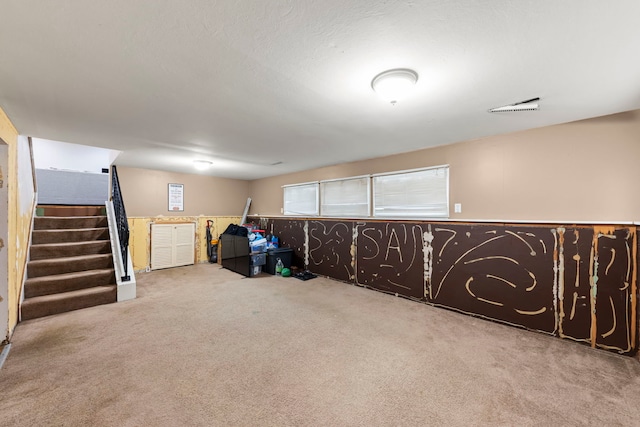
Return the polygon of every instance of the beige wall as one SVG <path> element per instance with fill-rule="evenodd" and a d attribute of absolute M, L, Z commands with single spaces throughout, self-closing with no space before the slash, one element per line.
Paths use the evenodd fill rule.
<path fill-rule="evenodd" d="M 20 295 L 26 265 L 34 201 L 33 181 L 29 179 L 31 168 L 31 156 L 27 138 L 18 136 L 17 130 L 0 107 L 0 137 L 8 146 L 8 171 L 3 171 L 3 185 L 8 186 L 8 240 L 0 250 L 8 250 L 8 283 L 0 286 L 7 286 L 8 290 L 4 291 L 0 295 L 7 295 L 8 305 L 8 324 L 7 337 L 10 337 L 18 321 L 18 311 Z M 5 336 L 0 337 L 0 342 L 4 340 Z M 2 331 L 2 335 L 6 332 Z"/>
<path fill-rule="evenodd" d="M 183 222 L 191 222 L 196 224 L 195 248 L 194 249 L 196 262 L 207 262 L 205 235 L 207 220 L 213 220 L 212 237 L 217 238 L 230 223 L 239 223 L 249 196 L 249 181 L 221 178 L 192 174 L 185 174 L 162 171 L 121 167 L 117 167 L 118 174 L 130 227 L 130 249 L 135 271 L 145 270 L 150 264 L 150 227 L 152 223 Z M 184 184 L 184 212 L 172 212 L 168 210 L 168 183 Z"/>
<path fill-rule="evenodd" d="M 450 164 L 450 219 L 564 221 L 640 221 L 640 198 L 636 194 L 637 184 L 640 180 L 640 110 L 603 117 L 475 140 L 365 161 L 355 162 L 252 181 L 250 187 L 252 202 L 250 213 L 254 215 L 279 216 L 283 205 L 281 185 L 446 164 Z M 453 203 L 462 203 L 462 214 L 453 213 Z"/>
<path fill-rule="evenodd" d="M 180 217 L 205 215 L 218 216 L 242 216 L 249 193 L 249 182 L 241 180 L 220 178 L 201 175 L 175 173 L 162 171 L 121 167 L 117 168 L 127 214 L 129 217 L 174 216 Z M 184 184 L 184 212 L 169 212 L 168 207 L 168 183 Z"/>

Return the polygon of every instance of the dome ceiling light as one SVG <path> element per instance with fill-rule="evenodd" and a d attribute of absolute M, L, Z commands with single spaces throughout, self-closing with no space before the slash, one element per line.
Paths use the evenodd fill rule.
<path fill-rule="evenodd" d="M 417 82 L 418 78 L 418 74 L 414 71 L 410 69 L 399 68 L 385 71 L 375 76 L 371 83 L 373 90 L 383 99 L 394 105 L 401 99 L 405 98 L 411 91 Z"/>

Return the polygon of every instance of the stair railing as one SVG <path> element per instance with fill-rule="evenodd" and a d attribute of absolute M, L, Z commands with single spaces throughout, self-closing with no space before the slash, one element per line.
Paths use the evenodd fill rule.
<path fill-rule="evenodd" d="M 128 273 L 128 262 L 129 228 L 124 203 L 122 197 L 120 186 L 117 173 L 116 166 L 112 165 L 112 187 L 111 200 L 113 205 L 117 228 L 122 262 L 123 271 L 122 281 L 129 281 L 130 277 Z"/>

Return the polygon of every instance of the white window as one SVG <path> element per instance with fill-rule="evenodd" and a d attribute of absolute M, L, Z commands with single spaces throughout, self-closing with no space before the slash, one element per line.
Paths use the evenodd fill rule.
<path fill-rule="evenodd" d="M 374 206 L 374 217 L 389 218 L 448 218 L 448 166 L 440 166 L 438 167 L 374 175 L 373 180 Z"/>
<path fill-rule="evenodd" d="M 320 212 L 322 216 L 337 217 L 354 217 L 361 218 L 370 216 L 370 176 L 365 176 L 341 179 L 322 181 L 320 183 L 320 195 L 321 205 Z"/>
<path fill-rule="evenodd" d="M 284 186 L 284 215 L 310 216 L 318 216 L 318 182 L 311 183 L 299 184 Z"/>

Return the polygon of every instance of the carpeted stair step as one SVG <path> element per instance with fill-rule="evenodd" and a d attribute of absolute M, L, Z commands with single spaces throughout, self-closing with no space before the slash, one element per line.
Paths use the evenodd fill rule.
<path fill-rule="evenodd" d="M 38 206 L 32 233 L 32 243 L 30 251 L 30 260 L 27 265 L 27 278 L 24 288 L 24 300 L 21 306 L 22 319 L 26 320 L 117 301 L 117 290 L 107 218 L 103 206 Z"/>
<path fill-rule="evenodd" d="M 95 254 L 90 255 L 71 257 L 67 257 L 29 261 L 27 265 L 27 277 L 32 278 L 45 276 L 97 269 L 113 268 L 112 254 Z"/>
<path fill-rule="evenodd" d="M 32 244 L 62 243 L 67 242 L 77 242 L 97 240 L 109 240 L 109 232 L 108 228 L 87 228 L 85 229 L 73 229 L 51 230 L 33 230 L 32 235 Z"/>
<path fill-rule="evenodd" d="M 91 287 L 112 285 L 115 281 L 115 272 L 113 268 L 110 268 L 60 274 L 30 278 L 25 281 L 24 294 L 25 298 L 30 298 L 57 293 L 68 292 Z"/>
<path fill-rule="evenodd" d="M 45 216 L 34 218 L 34 230 L 66 229 L 98 228 L 108 227 L 107 216 L 83 216 L 67 217 Z"/>
<path fill-rule="evenodd" d="M 36 215 L 41 216 L 75 217 L 80 216 L 102 216 L 106 215 L 106 209 L 104 205 L 96 206 L 76 206 L 54 205 L 38 205 L 36 209 Z"/>
<path fill-rule="evenodd" d="M 116 302 L 117 298 L 117 285 L 99 286 L 62 293 L 35 297 L 26 299 L 22 304 L 22 309 L 21 313 L 22 320 L 27 320 L 51 315 L 84 308 L 89 307 Z"/>
<path fill-rule="evenodd" d="M 111 246 L 109 240 L 97 240 L 99 241 L 81 242 L 53 243 L 32 245 L 30 252 L 30 259 L 35 260 L 85 255 L 98 254 L 104 254 L 111 253 Z"/>

